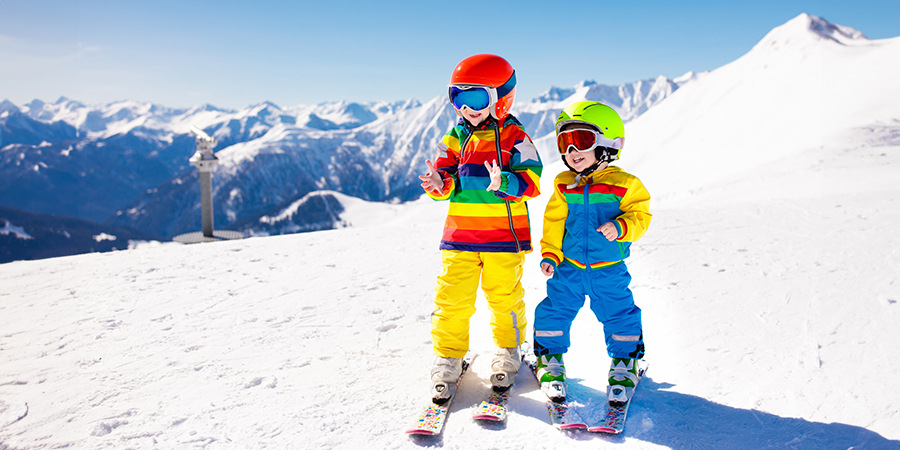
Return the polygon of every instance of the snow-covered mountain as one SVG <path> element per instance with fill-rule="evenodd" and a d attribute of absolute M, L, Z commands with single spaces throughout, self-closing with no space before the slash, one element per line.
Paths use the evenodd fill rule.
<path fill-rule="evenodd" d="M 441 100 L 435 99 L 423 105 L 407 101 L 405 108 L 395 107 L 384 117 L 357 127 L 320 130 L 279 122 L 257 138 L 226 147 L 217 153 L 220 163 L 213 178 L 216 213 L 215 221 L 223 227 L 239 223 L 247 224 L 249 232 L 256 228 L 245 219 L 270 213 L 273 208 L 284 207 L 317 190 L 332 190 L 368 200 L 381 201 L 390 199 L 408 200 L 419 195 L 411 187 L 426 154 L 430 155 L 437 139 L 455 120 L 453 113 Z M 112 223 L 143 230 L 152 229 L 166 237 L 197 228 L 196 197 L 199 188 L 197 174 L 191 171 L 159 186 L 122 210 Z M 192 200 L 177 205 L 184 198 Z"/>
<path fill-rule="evenodd" d="M 344 229 L 196 245 L 155 244 L 124 251 L 1 264 L 0 273 L 0 448 L 220 448 L 551 449 L 900 449 L 900 374 L 893 356 L 900 341 L 900 177 L 900 107 L 895 80 L 900 78 L 900 39 L 866 40 L 853 31 L 805 14 L 774 30 L 746 55 L 684 87 L 627 126 L 628 141 L 618 165 L 642 178 L 653 196 L 651 226 L 627 260 L 637 303 L 641 308 L 650 371 L 636 392 L 624 435 L 613 437 L 552 429 L 536 380 L 525 374 L 511 390 L 507 424 L 487 427 L 468 418 L 489 389 L 490 353 L 494 351 L 486 308 L 479 308 L 472 320 L 471 348 L 481 354 L 461 384 L 442 438 L 410 438 L 402 434 L 428 395 L 428 370 L 433 360 L 430 338 L 433 285 L 441 268 L 438 244 L 447 204 L 424 199 L 400 204 L 366 201 L 323 191 L 260 219 L 274 227 L 285 225 L 310 202 L 326 203 Z M 573 324 L 573 345 L 566 357 L 570 391 L 585 418 L 593 417 L 607 381 L 602 329 L 585 310 Z M 537 251 L 527 255 L 523 282 L 529 322 L 546 289 Z M 534 236 L 541 235 L 541 214 L 561 162 L 549 162 L 541 181 L 544 194 L 529 202 Z M 0 234 L 28 233 L 21 226 L 0 223 Z"/>
<path fill-rule="evenodd" d="M 645 182 L 653 192 L 674 196 L 684 195 L 695 189 L 712 190 L 713 186 L 701 185 L 697 172 L 714 169 L 714 176 L 723 180 L 740 173 L 752 173 L 761 178 L 795 171 L 796 167 L 784 164 L 785 159 L 803 153 L 822 153 L 845 146 L 847 136 L 862 144 L 895 141 L 898 132 L 900 87 L 900 42 L 896 39 L 870 40 L 857 30 L 832 24 L 821 18 L 803 14 L 770 32 L 744 56 L 681 88 L 667 100 L 629 124 L 625 152 L 632 161 L 630 167 L 644 174 Z M 849 182 L 826 166 L 816 168 L 823 175 L 817 184 L 804 189 L 803 193 L 816 190 L 857 191 L 869 188 L 868 182 Z M 765 197 L 780 187 L 771 183 L 765 190 L 746 193 Z"/>
<path fill-rule="evenodd" d="M 184 177 L 196 177 L 186 159 L 194 152 L 194 138 L 188 133 L 191 124 L 204 128 L 218 139 L 220 149 L 261 138 L 273 127 L 284 126 L 302 130 L 316 137 L 332 137 L 325 130 L 340 130 L 357 127 L 380 117 L 418 106 L 417 102 L 357 104 L 344 102 L 283 110 L 268 102 L 238 111 L 223 110 L 207 105 L 180 110 L 133 102 L 123 102 L 91 107 L 63 98 L 50 105 L 37 100 L 20 108 L 8 102 L 3 103 L 0 115 L 0 199 L 2 204 L 30 211 L 81 217 L 96 221 L 107 221 L 112 214 L 149 192 L 154 193 L 163 183 L 176 184 Z M 196 201 L 196 192 L 190 192 L 188 203 Z M 153 235 L 162 236 L 158 229 L 149 231 Z M 260 193 L 262 197 L 273 198 L 277 196 Z"/>
<path fill-rule="evenodd" d="M 199 228 L 198 175 L 186 160 L 195 150 L 189 126 L 199 126 L 217 139 L 222 168 L 214 174 L 216 227 L 268 233 L 273 229 L 258 220 L 292 204 L 314 191 L 331 190 L 373 201 L 408 201 L 420 195 L 417 176 L 425 169 L 424 160 L 433 157 L 435 143 L 457 118 L 442 96 L 423 104 L 417 101 L 364 103 L 340 102 L 282 108 L 268 101 L 235 112 L 205 104 L 182 110 L 132 101 L 90 106 L 63 97 L 51 104 L 36 100 L 20 108 L 7 101 L 0 106 L 0 135 L 2 204 L 29 211 L 73 216 L 137 229 L 164 239 Z M 584 81 L 573 89 L 551 88 L 550 92 L 567 92 L 568 102 L 578 98 L 602 99 L 620 110 L 628 119 L 636 116 L 671 93 L 679 83 L 662 78 L 614 87 Z M 515 111 L 533 134 L 552 132 L 552 122 L 567 100 L 553 101 L 545 94 L 529 103 L 520 98 Z M 296 216 L 290 229 L 314 229 L 328 226 L 325 222 L 303 223 L 307 215 Z"/>
<path fill-rule="evenodd" d="M 602 85 L 592 81 L 582 81 L 571 89 L 552 87 L 531 102 L 514 111 L 534 138 L 541 138 L 554 132 L 554 125 L 560 111 L 566 106 L 574 102 L 588 100 L 601 102 L 615 108 L 626 123 L 636 118 L 671 95 L 679 88 L 687 83 L 703 77 L 705 73 L 697 74 L 690 72 L 673 80 L 659 75 L 656 79 L 642 80 L 617 86 Z"/>
<path fill-rule="evenodd" d="M 308 214 L 283 214 L 313 191 L 330 190 L 372 201 L 408 201 L 421 195 L 416 176 L 424 170 L 424 159 L 433 157 L 434 144 L 456 118 L 442 95 L 427 102 L 337 103 L 282 108 L 267 101 L 236 112 L 205 105 L 180 110 L 130 100 L 92 107 L 64 98 L 50 104 L 36 100 L 20 107 L 5 101 L 0 108 L 0 204 L 34 212 L 72 216 L 132 228 L 163 239 L 200 228 L 198 173 L 186 160 L 195 150 L 188 128 L 196 124 L 217 138 L 221 165 L 213 176 L 216 227 L 268 234 L 276 231 L 261 220 L 265 217 L 292 217 L 280 230 L 328 228 L 327 222 L 305 223 Z M 865 110 L 855 117 L 867 117 L 869 98 L 891 99 L 894 92 L 878 56 L 864 57 L 884 45 L 868 39 L 858 31 L 828 23 L 822 19 L 801 16 L 768 35 L 748 54 L 714 73 L 688 74 L 672 81 L 662 77 L 609 87 L 585 80 L 571 89 L 554 87 L 530 102 L 519 99 L 514 110 L 534 137 L 546 162 L 558 160 L 552 141 L 552 125 L 560 108 L 582 98 L 603 101 L 617 108 L 628 122 L 628 151 L 638 159 L 651 147 L 664 147 L 668 169 L 705 159 L 743 158 L 741 168 L 768 161 L 808 132 L 832 133 L 844 124 L 834 123 L 834 109 L 854 105 Z M 817 103 L 822 120 L 805 122 L 803 133 L 793 132 L 777 143 L 770 138 L 773 129 L 790 129 L 801 113 L 796 104 Z M 679 125 L 669 136 L 646 128 L 638 118 L 658 110 Z M 743 124 L 715 108 L 721 97 L 756 109 L 749 122 Z M 727 142 L 707 156 L 695 153 L 696 142 L 707 140 L 711 130 L 732 130 Z M 690 189 L 690 178 L 672 169 L 659 184 Z M 812 53 L 834 53 L 825 44 L 841 49 L 850 62 L 831 63 Z M 777 82 L 778 89 L 756 94 L 763 82 Z M 666 106 L 669 98 L 683 98 L 677 106 Z"/>

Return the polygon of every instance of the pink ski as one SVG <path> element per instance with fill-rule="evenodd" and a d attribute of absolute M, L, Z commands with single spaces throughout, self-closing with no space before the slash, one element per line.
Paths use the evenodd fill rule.
<path fill-rule="evenodd" d="M 501 392 L 492 391 L 480 404 L 475 410 L 472 417 L 476 420 L 482 420 L 500 422 L 505 421 L 507 416 L 507 404 L 509 399 L 511 387 L 505 391 Z M 530 345 L 527 341 L 520 346 L 520 361 L 530 354 Z"/>
<path fill-rule="evenodd" d="M 588 428 L 588 431 L 611 434 L 621 434 L 624 430 L 625 424 L 629 407 L 632 402 L 634 392 L 633 392 L 624 405 L 616 407 L 607 404 L 605 412 L 598 422 Z M 641 360 L 638 371 L 638 382 L 640 381 L 648 368 L 649 364 Z M 638 388 L 636 383 L 634 389 Z"/>
<path fill-rule="evenodd" d="M 573 402 L 569 401 L 563 402 L 554 402 L 548 398 L 546 402 L 551 424 L 555 427 L 562 430 L 583 429 L 587 428 L 586 424 L 573 408 Z M 524 362 L 530 369 L 533 375 L 537 378 L 537 364 L 534 355 L 529 355 Z"/>
<path fill-rule="evenodd" d="M 507 414 L 507 410 L 506 405 L 509 398 L 509 390 L 502 392 L 492 392 L 476 409 L 472 416 L 474 420 L 505 421 Z"/>
<path fill-rule="evenodd" d="M 432 402 L 421 411 L 413 427 L 405 431 L 406 434 L 415 435 L 437 435 L 441 433 L 449 410 L 452 399 L 452 396 L 448 401 L 442 404 L 437 404 Z M 459 379 L 457 381 L 457 386 L 463 376 L 467 371 L 476 356 L 474 352 L 471 351 L 463 357 L 462 368 Z"/>

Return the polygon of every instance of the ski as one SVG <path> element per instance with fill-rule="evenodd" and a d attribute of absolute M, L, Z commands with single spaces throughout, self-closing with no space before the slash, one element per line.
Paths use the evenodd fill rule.
<path fill-rule="evenodd" d="M 431 402 L 420 412 L 413 427 L 404 432 L 411 435 L 428 435 L 432 436 L 440 434 L 443 428 L 446 419 L 449 413 L 449 410 L 453 397 L 452 397 L 442 404 L 438 404 Z M 475 352 L 469 351 L 463 358 L 460 376 L 456 383 L 458 387 L 460 381 L 469 368 L 476 356 Z"/>
<path fill-rule="evenodd" d="M 509 397 L 509 390 L 501 392 L 491 392 L 481 403 L 476 409 L 472 417 L 476 420 L 481 420 L 501 422 L 506 420 L 507 412 L 507 405 Z"/>
<path fill-rule="evenodd" d="M 594 432 L 612 434 L 621 434 L 624 430 L 625 424 L 629 407 L 633 399 L 634 392 L 633 391 L 624 405 L 618 407 L 607 404 L 605 411 L 599 421 L 588 428 L 588 432 Z M 639 361 L 638 376 L 638 380 L 633 389 L 636 389 L 640 381 L 649 367 L 649 364 L 642 360 Z"/>
<path fill-rule="evenodd" d="M 509 398 L 510 390 L 513 388 L 512 387 L 502 392 L 492 391 L 480 404 L 475 410 L 472 416 L 474 420 L 481 420 L 501 422 L 506 420 L 507 412 L 507 405 Z M 523 360 L 530 351 L 530 346 L 526 341 L 520 348 L 520 361 Z"/>
<path fill-rule="evenodd" d="M 582 429 L 588 428 L 587 424 L 580 417 L 573 407 L 573 402 L 568 400 L 564 402 L 555 402 L 547 398 L 546 403 L 551 423 L 555 428 L 563 430 Z M 540 385 L 540 381 L 537 377 L 537 364 L 536 357 L 532 354 L 527 357 L 524 362 L 528 366 Z"/>

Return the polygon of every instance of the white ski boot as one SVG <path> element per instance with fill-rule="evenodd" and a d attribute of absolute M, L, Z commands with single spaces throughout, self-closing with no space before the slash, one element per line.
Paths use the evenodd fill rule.
<path fill-rule="evenodd" d="M 624 406 L 632 396 L 635 387 L 638 381 L 637 370 L 638 372 L 638 359 L 632 359 L 612 358 L 608 381 L 609 385 L 607 391 L 609 404 L 614 407 Z"/>
<path fill-rule="evenodd" d="M 551 401 L 559 403 L 565 402 L 567 393 L 566 390 L 566 375 L 562 354 L 540 356 L 537 361 L 537 377 L 541 385 L 541 390 Z"/>
<path fill-rule="evenodd" d="M 508 390 L 514 383 L 521 364 L 521 355 L 519 346 L 507 348 L 499 348 L 494 356 L 491 364 L 492 374 L 490 378 L 494 392 L 502 392 Z"/>
<path fill-rule="evenodd" d="M 439 404 L 445 403 L 455 394 L 462 367 L 462 358 L 453 358 L 437 357 L 431 370 L 430 375 L 432 383 L 432 399 L 434 403 Z"/>

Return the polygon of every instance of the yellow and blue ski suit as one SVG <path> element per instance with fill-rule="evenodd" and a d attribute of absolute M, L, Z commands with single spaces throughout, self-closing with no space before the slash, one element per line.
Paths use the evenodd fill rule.
<path fill-rule="evenodd" d="M 615 166 L 609 167 L 577 179 L 575 172 L 567 171 L 559 174 L 554 181 L 554 192 L 546 207 L 541 245 L 542 261 L 553 265 L 555 269 L 547 284 L 547 296 L 535 309 L 534 332 L 535 352 L 540 355 L 565 353 L 570 345 L 570 325 L 588 296 L 592 312 L 603 325 L 608 355 L 618 358 L 641 358 L 644 352 L 640 309 L 635 304 L 629 285 L 631 277 L 623 260 L 630 255 L 630 244 L 644 235 L 652 217 L 649 211 L 650 196 L 640 180 Z M 618 230 L 618 238 L 613 241 L 606 239 L 597 229 L 606 222 L 613 222 Z"/>

